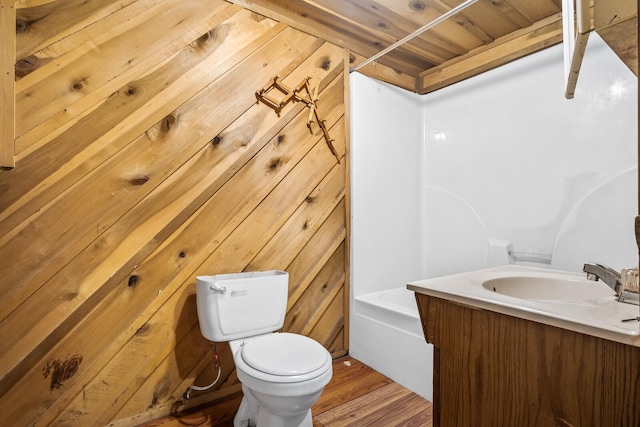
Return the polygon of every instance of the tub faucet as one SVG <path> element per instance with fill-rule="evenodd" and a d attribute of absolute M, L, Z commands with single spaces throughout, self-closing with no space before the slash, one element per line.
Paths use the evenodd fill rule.
<path fill-rule="evenodd" d="M 587 273 L 587 279 L 595 281 L 599 279 L 601 280 L 616 292 L 616 296 L 620 296 L 622 292 L 622 279 L 620 273 L 604 265 L 593 263 L 585 263 L 583 267 L 583 272 Z"/>

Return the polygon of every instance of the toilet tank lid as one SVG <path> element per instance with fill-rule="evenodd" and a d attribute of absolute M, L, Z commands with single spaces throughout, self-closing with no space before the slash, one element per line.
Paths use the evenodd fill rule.
<path fill-rule="evenodd" d="M 286 376 L 303 375 L 319 369 L 325 365 L 330 358 L 330 354 L 324 347 L 314 340 L 305 336 L 289 333 L 276 333 L 249 340 L 242 346 L 241 356 L 245 363 L 254 369 L 272 375 Z"/>

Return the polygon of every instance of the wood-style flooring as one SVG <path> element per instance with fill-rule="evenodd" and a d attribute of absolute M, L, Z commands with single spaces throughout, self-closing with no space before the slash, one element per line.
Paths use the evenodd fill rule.
<path fill-rule="evenodd" d="M 408 427 L 413 426 L 432 427 L 432 404 L 428 401 L 351 357 L 347 356 L 334 361 L 334 370 L 332 380 L 326 387 L 321 397 L 312 409 L 314 427 L 365 426 L 381 426 L 388 427 L 399 426 Z M 232 426 L 232 421 L 241 399 L 241 394 L 237 393 L 207 407 L 144 424 L 145 427 L 179 427 L 190 426 L 227 427 Z"/>

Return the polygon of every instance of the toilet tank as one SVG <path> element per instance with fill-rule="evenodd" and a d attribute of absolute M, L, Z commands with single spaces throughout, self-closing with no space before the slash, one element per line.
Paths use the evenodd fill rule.
<path fill-rule="evenodd" d="M 249 272 L 196 277 L 197 312 L 202 335 L 207 339 L 214 342 L 223 342 L 276 331 L 282 327 L 286 311 L 288 295 L 288 273 L 284 271 L 272 270 L 273 271 Z"/>

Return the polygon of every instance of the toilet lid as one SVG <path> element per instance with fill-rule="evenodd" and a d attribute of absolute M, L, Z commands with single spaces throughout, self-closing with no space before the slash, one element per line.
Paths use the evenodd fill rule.
<path fill-rule="evenodd" d="M 277 333 L 257 339 L 247 341 L 242 348 L 241 357 L 248 366 L 258 371 L 273 375 L 284 376 L 303 375 L 321 368 L 327 361 L 328 353 L 326 349 L 313 339 L 300 335 L 288 333 Z"/>

